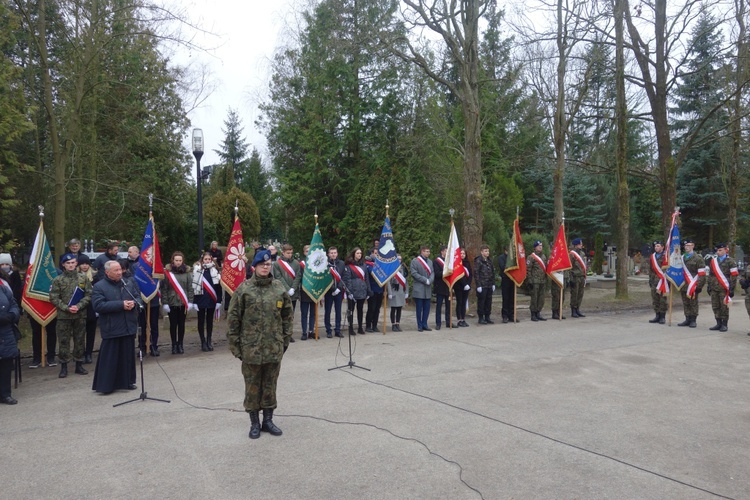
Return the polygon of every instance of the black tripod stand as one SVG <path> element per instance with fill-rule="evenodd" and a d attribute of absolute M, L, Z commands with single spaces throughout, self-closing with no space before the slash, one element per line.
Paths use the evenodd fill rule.
<path fill-rule="evenodd" d="M 349 352 L 349 360 L 347 364 L 327 369 L 330 371 L 347 367 L 352 368 L 356 367 L 367 371 L 371 371 L 370 369 L 362 366 L 356 365 L 352 357 L 352 333 L 347 333 L 348 340 Z M 353 327 L 353 316 L 354 312 L 351 306 L 351 302 L 347 299 L 347 326 Z M 347 296 L 350 294 L 346 286 L 342 280 L 341 282 L 344 288 L 344 290 Z"/>
<path fill-rule="evenodd" d="M 140 366 L 141 388 L 141 392 L 138 397 L 113 405 L 113 407 L 116 407 L 140 400 L 143 401 L 150 400 L 168 403 L 172 401 L 156 398 L 148 397 L 145 387 L 143 364 L 143 349 L 140 348 L 140 340 L 139 343 L 139 356 Z M 122 288 L 124 288 L 130 296 L 135 302 L 140 316 L 140 314 L 142 307 L 138 301 L 128 289 L 126 285 Z M 145 333 L 143 330 L 143 326 L 141 323 L 141 335 L 145 340 Z"/>

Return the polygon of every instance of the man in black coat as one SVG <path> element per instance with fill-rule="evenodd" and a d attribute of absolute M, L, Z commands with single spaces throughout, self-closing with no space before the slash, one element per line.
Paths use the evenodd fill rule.
<path fill-rule="evenodd" d="M 443 279 L 443 275 L 447 246 L 443 245 L 440 248 L 440 256 L 433 261 L 434 274 L 435 278 L 433 290 L 436 296 L 436 314 L 435 318 L 436 326 L 436 330 L 441 330 L 441 319 L 442 309 L 445 309 L 445 322 L 447 327 L 451 328 L 450 313 L 450 291 L 448 286 Z"/>
<path fill-rule="evenodd" d="M 135 280 L 123 280 L 121 265 L 115 260 L 109 260 L 102 265 L 106 277 L 93 286 L 92 301 L 95 310 L 99 315 L 99 323 L 102 340 L 96 366 L 92 389 L 98 392 L 108 394 L 117 389 L 136 389 L 135 380 L 136 375 L 135 358 L 135 338 L 138 327 L 138 311 L 143 307 Z"/>
<path fill-rule="evenodd" d="M 497 259 L 498 265 L 498 270 L 501 276 L 502 308 L 502 323 L 515 322 L 516 320 L 514 313 L 514 290 L 515 284 L 513 281 L 505 272 L 507 264 L 508 253 L 506 249 Z"/>

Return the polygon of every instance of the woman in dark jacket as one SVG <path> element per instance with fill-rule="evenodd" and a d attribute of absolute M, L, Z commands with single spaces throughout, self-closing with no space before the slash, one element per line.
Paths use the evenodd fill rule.
<path fill-rule="evenodd" d="M 18 403 L 11 395 L 11 372 L 13 368 L 14 360 L 18 353 L 17 341 L 14 332 L 13 325 L 18 323 L 20 316 L 20 309 L 13 296 L 11 289 L 3 284 L 0 284 L 0 328 L 0 403 L 12 405 Z"/>
<path fill-rule="evenodd" d="M 202 256 L 200 261 L 195 264 L 193 270 L 193 286 L 194 298 L 198 313 L 198 329 L 202 351 L 213 351 L 212 336 L 214 316 L 220 314 L 221 306 L 222 289 L 220 283 L 220 275 L 210 253 L 205 252 Z M 205 325 L 205 336 L 204 333 L 204 323 Z"/>
<path fill-rule="evenodd" d="M 363 257 L 363 252 L 359 247 L 355 247 L 345 259 L 345 264 L 344 273 L 342 278 L 347 289 L 348 305 L 348 309 L 349 335 L 355 335 L 353 327 L 353 312 L 356 304 L 358 327 L 357 333 L 362 334 L 366 334 L 362 326 L 364 304 L 367 298 L 372 295 L 369 282 L 367 266 Z"/>
<path fill-rule="evenodd" d="M 467 327 L 469 326 L 465 319 L 469 294 L 473 277 L 473 272 L 470 261 L 467 258 L 465 250 L 462 248 L 461 253 L 462 263 L 465 270 L 465 275 L 459 280 L 455 282 L 453 287 L 455 298 L 455 306 L 456 310 L 457 326 L 462 327 Z"/>
<path fill-rule="evenodd" d="M 306 340 L 309 338 L 314 338 L 315 316 L 316 307 L 317 305 L 304 290 L 300 289 L 301 321 L 302 331 L 301 340 Z M 302 274 L 301 283 L 304 279 L 304 274 L 306 267 L 306 263 L 309 252 L 310 245 L 305 245 L 303 248 L 303 255 L 301 256 L 299 261 Z"/>
<path fill-rule="evenodd" d="M 170 327 L 171 349 L 171 354 L 184 354 L 184 349 L 185 323 L 188 310 L 193 307 L 194 293 L 192 284 L 193 278 L 192 270 L 184 261 L 184 254 L 178 250 L 171 255 L 170 264 L 165 267 L 165 278 L 163 282 L 163 292 L 162 299 L 164 311 L 168 314 Z"/>

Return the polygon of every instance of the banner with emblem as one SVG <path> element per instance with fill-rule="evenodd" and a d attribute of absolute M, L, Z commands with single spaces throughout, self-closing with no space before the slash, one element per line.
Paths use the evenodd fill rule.
<path fill-rule="evenodd" d="M 678 211 L 674 211 L 672 218 L 672 223 L 671 228 L 665 249 L 667 255 L 669 266 L 665 272 L 667 278 L 679 291 L 685 282 L 684 268 L 684 264 L 681 251 L 681 241 L 679 229 L 677 222 Z"/>
<path fill-rule="evenodd" d="M 564 287 L 564 276 L 563 271 L 568 270 L 572 268 L 572 263 L 570 259 L 570 255 L 568 251 L 565 233 L 564 223 L 562 223 L 559 229 L 554 243 L 551 249 L 549 258 L 546 270 L 549 277 L 561 287 Z"/>
<path fill-rule="evenodd" d="M 306 260 L 305 270 L 302 281 L 302 287 L 304 292 L 317 304 L 332 285 L 333 281 L 333 276 L 329 270 L 327 254 L 322 239 L 316 215 L 316 222 L 314 232 L 308 252 L 308 256 Z"/>
<path fill-rule="evenodd" d="M 389 216 L 386 215 L 379 242 L 379 246 L 376 253 L 375 260 L 371 273 L 381 288 L 396 274 L 400 267 L 393 238 Z"/>
<path fill-rule="evenodd" d="M 224 290 L 231 295 L 235 292 L 238 287 L 242 284 L 246 277 L 246 271 L 245 248 L 241 224 L 238 216 L 236 214 L 234 222 L 227 247 L 224 264 L 221 271 L 221 285 Z"/>
<path fill-rule="evenodd" d="M 43 327 L 50 323 L 57 315 L 57 309 L 49 300 L 49 294 L 53 280 L 58 275 L 45 233 L 42 220 L 35 239 L 25 277 L 24 287 L 22 293 L 22 308 Z"/>
<path fill-rule="evenodd" d="M 451 219 L 451 232 L 450 234 L 446 252 L 446 260 L 443 272 L 443 280 L 451 289 L 455 283 L 465 275 L 465 269 L 462 262 L 461 254 L 461 250 L 454 222 Z"/>
<path fill-rule="evenodd" d="M 507 261 L 507 265 L 504 273 L 513 280 L 517 287 L 521 286 L 525 279 L 527 273 L 526 256 L 521 234 L 518 214 L 514 222 L 514 231 L 509 246 Z"/>
<path fill-rule="evenodd" d="M 134 276 L 142 297 L 145 302 L 150 302 L 157 294 L 159 290 L 159 279 L 164 278 L 164 269 L 162 262 L 153 217 L 150 213 L 140 251 L 140 257 L 135 266 Z"/>

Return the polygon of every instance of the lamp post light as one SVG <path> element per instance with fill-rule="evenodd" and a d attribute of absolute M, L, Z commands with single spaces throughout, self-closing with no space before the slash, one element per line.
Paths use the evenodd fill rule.
<path fill-rule="evenodd" d="M 194 128 L 192 137 L 193 153 L 197 163 L 197 174 L 196 178 L 197 182 L 198 233 L 199 250 L 201 253 L 204 249 L 203 224 L 202 190 L 202 174 L 200 165 L 200 161 L 204 152 L 204 142 L 202 129 L 198 128 Z"/>

